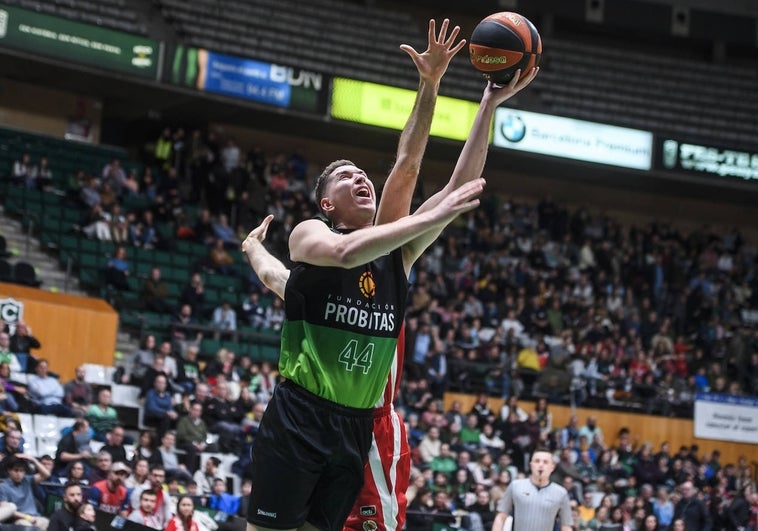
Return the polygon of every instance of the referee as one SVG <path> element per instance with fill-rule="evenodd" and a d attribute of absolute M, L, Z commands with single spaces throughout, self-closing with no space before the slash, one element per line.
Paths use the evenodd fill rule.
<path fill-rule="evenodd" d="M 512 531 L 554 531 L 556 516 L 560 514 L 560 531 L 572 531 L 572 515 L 568 493 L 563 487 L 550 481 L 550 476 L 556 466 L 549 450 L 537 449 L 532 455 L 530 463 L 530 478 L 513 481 L 507 489 L 497 508 L 498 513 L 492 527 L 492 531 L 508 531 L 512 527 Z M 509 515 L 513 515 L 512 522 L 507 522 Z"/>

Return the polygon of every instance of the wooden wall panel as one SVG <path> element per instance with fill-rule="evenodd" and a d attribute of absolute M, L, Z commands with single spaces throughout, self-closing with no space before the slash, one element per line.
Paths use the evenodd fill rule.
<path fill-rule="evenodd" d="M 721 451 L 722 463 L 736 463 L 740 456 L 745 456 L 749 462 L 758 462 L 758 448 L 750 444 L 694 438 L 694 422 L 690 419 L 672 418 L 627 412 L 582 408 L 577 408 L 576 412 L 580 426 L 585 424 L 588 415 L 595 415 L 603 432 L 606 443 L 610 445 L 615 444 L 619 430 L 624 427 L 629 428 L 632 438 L 641 442 L 650 441 L 656 450 L 665 441 L 669 442 L 674 453 L 683 445 L 697 444 L 701 453 L 710 452 L 717 449 Z M 568 406 L 549 404 L 549 410 L 552 414 L 553 428 L 561 428 L 567 425 L 571 414 L 571 408 Z M 457 393 L 446 393 L 444 399 L 445 410 L 449 409 L 453 401 L 460 400 L 462 405 L 462 411 L 469 412 L 477 400 L 475 396 Z M 488 405 L 498 413 L 505 400 L 493 397 L 489 397 Z M 534 411 L 534 403 L 529 401 L 519 401 L 519 405 L 527 412 Z"/>
<path fill-rule="evenodd" d="M 75 367 L 84 362 L 113 366 L 118 320 L 118 313 L 103 300 L 56 293 L 9 284 L 0 283 L 0 299 L 12 298 L 24 304 L 23 319 L 32 329 L 33 335 L 42 343 L 42 348 L 32 352 L 37 356 L 49 359 L 51 370 L 59 374 L 62 382 L 72 379 Z"/>

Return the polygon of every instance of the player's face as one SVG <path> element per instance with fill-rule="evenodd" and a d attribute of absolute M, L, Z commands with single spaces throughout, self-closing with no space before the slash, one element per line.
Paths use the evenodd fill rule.
<path fill-rule="evenodd" d="M 376 207 L 376 198 L 374 186 L 368 178 L 364 171 L 352 165 L 345 165 L 335 169 L 330 176 L 325 196 L 322 200 L 322 206 L 327 214 L 332 218 L 331 212 L 336 213 L 340 218 L 348 214 L 345 210 L 359 209 L 359 211 L 368 213 L 373 217 Z"/>
<path fill-rule="evenodd" d="M 535 452 L 532 457 L 530 463 L 530 468 L 532 477 L 538 479 L 543 479 L 548 478 L 554 469 L 555 465 L 551 454 L 547 452 Z"/>

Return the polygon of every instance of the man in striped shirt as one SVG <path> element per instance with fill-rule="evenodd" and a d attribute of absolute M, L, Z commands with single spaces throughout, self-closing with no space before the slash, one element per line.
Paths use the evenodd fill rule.
<path fill-rule="evenodd" d="M 506 531 L 510 528 L 514 531 L 554 531 L 556 518 L 560 516 L 560 531 L 572 531 L 572 515 L 568 493 L 563 487 L 550 481 L 550 476 L 555 467 L 552 455 L 548 450 L 537 449 L 532 455 L 530 462 L 530 477 L 513 481 L 498 504 L 498 512 L 491 531 Z M 506 522 L 511 515 L 513 520 Z"/>

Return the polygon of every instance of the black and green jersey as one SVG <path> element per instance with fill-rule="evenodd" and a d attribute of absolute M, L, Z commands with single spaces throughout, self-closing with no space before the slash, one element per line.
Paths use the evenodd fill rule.
<path fill-rule="evenodd" d="M 316 395 L 339 404 L 356 408 L 373 408 L 386 386 L 405 312 L 408 284 L 403 265 L 401 249 L 398 249 L 367 264 L 351 269 L 316 266 L 299 262 L 292 268 L 285 290 L 285 307 L 286 319 L 283 325 L 281 353 L 279 368 L 281 375 Z"/>

